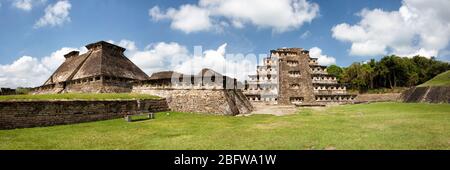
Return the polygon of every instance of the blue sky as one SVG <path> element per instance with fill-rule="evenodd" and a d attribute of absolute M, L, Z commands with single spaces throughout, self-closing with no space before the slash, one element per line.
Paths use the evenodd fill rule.
<path fill-rule="evenodd" d="M 382 18 L 400 11 L 401 6 L 408 7 L 408 13 L 401 12 L 403 18 L 421 8 L 420 3 L 397 0 L 341 0 L 337 1 L 321 0 L 292 0 L 315 5 L 319 7 L 310 21 L 302 21 L 291 25 L 284 30 L 278 32 L 272 24 L 276 21 L 259 21 L 252 16 L 239 16 L 239 11 L 232 16 L 225 13 L 216 13 L 212 7 L 207 7 L 196 1 L 154 0 L 150 1 L 138 0 L 131 1 L 121 0 L 64 0 L 70 7 L 63 21 L 52 25 L 49 21 L 37 27 L 37 23 L 46 13 L 46 9 L 60 1 L 54 0 L 0 0 L 0 67 L 10 67 L 16 61 L 25 55 L 37 60 L 41 60 L 64 47 L 78 48 L 90 43 L 102 40 L 111 40 L 118 44 L 122 39 L 133 43 L 134 48 L 141 52 L 155 48 L 160 42 L 171 43 L 184 47 L 191 53 L 195 45 L 202 45 L 204 50 L 211 49 L 217 49 L 226 43 L 226 53 L 267 53 L 272 49 L 283 47 L 301 47 L 307 49 L 316 47 L 322 51 L 317 55 L 335 58 L 335 64 L 342 66 L 347 66 L 354 62 L 366 61 L 372 58 L 378 59 L 383 55 L 394 53 L 403 53 L 408 54 L 418 52 L 422 54 L 437 54 L 439 59 L 448 61 L 450 52 L 448 45 L 448 38 L 437 42 L 425 42 L 425 38 L 412 41 L 410 37 L 428 36 L 426 30 L 411 29 L 410 33 L 397 39 L 406 39 L 407 43 L 377 38 L 379 31 L 371 28 L 370 23 L 377 24 L 377 17 Z M 171 7 L 176 14 L 186 4 L 213 14 L 208 14 L 215 28 L 197 31 L 189 31 L 173 27 L 176 19 L 168 12 Z M 448 25 L 449 20 L 445 12 L 427 14 L 417 13 L 413 19 L 426 24 L 432 21 L 424 21 L 422 15 L 443 16 L 437 23 L 443 25 L 444 34 L 434 36 L 443 37 L 450 36 Z M 431 2 L 446 9 L 450 8 L 445 0 L 435 0 Z M 162 17 L 151 16 L 148 11 L 157 6 Z M 8 80 L 12 76 L 0 73 L 0 80 Z M 361 27 L 365 36 L 353 35 Z M 243 22 L 241 26 L 232 25 L 234 20 Z M 25 2 L 25 6 L 18 7 L 17 1 Z M 358 24 L 367 17 L 368 24 Z M 341 24 L 341 28 L 333 30 L 333 28 Z M 396 36 L 395 31 L 387 37 Z M 224 4 L 214 4 L 217 8 Z M 404 27 L 400 22 L 397 27 Z M 4 87 L 10 85 L 3 82 Z M 28 1 L 31 6 L 26 7 Z M 441 44 L 436 47 L 432 44 Z M 446 43 L 443 48 L 442 42 Z"/>

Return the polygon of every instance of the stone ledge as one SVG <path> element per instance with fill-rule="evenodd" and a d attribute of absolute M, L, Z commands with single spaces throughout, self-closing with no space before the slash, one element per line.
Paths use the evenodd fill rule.
<path fill-rule="evenodd" d="M 120 118 L 127 114 L 136 113 L 143 111 L 151 112 L 168 111 L 169 108 L 165 99 L 143 99 L 138 104 L 137 100 L 124 100 L 94 101 L 83 100 L 61 101 L 0 101 L 0 129 L 7 129 L 22 128 L 44 126 L 60 125 L 94 121 Z"/>

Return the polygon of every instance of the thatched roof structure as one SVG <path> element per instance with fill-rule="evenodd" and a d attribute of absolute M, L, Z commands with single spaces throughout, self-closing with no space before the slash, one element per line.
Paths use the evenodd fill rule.
<path fill-rule="evenodd" d="M 44 84 L 45 85 L 90 77 L 99 76 L 119 77 L 122 78 L 136 80 L 145 80 L 149 78 L 144 72 L 128 59 L 123 53 L 126 49 L 104 41 L 102 41 L 86 45 L 88 52 L 79 56 L 79 51 L 73 51 L 65 55 L 66 60 L 53 74 Z"/>

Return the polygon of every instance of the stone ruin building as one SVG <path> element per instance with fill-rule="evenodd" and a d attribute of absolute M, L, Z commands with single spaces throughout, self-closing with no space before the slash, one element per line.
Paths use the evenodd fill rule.
<path fill-rule="evenodd" d="M 65 55 L 64 54 L 65 60 L 43 85 L 34 89 L 34 94 L 45 93 L 68 93 L 72 92 L 95 93 L 122 93 L 131 92 L 132 87 L 130 82 L 133 81 L 144 80 L 149 79 L 147 75 L 124 55 L 125 48 L 120 47 L 113 44 L 108 43 L 104 41 L 99 41 L 85 46 L 89 51 L 81 55 L 80 56 L 78 51 L 73 51 Z"/>
<path fill-rule="evenodd" d="M 170 71 L 153 73 L 151 78 L 132 62 L 124 55 L 125 48 L 103 41 L 86 45 L 88 52 L 80 55 L 78 51 L 73 51 L 65 55 L 65 60 L 43 85 L 32 89 L 33 94 L 81 93 L 138 93 L 154 95 L 166 98 L 167 103 L 173 111 L 214 113 L 219 114 L 234 115 L 252 112 L 253 108 L 238 86 L 243 86 L 236 79 L 224 76 L 210 69 L 204 69 L 195 75 L 186 75 Z"/>
<path fill-rule="evenodd" d="M 149 94 L 163 97 L 167 100 L 169 107 L 181 112 L 198 112 L 213 113 L 220 110 L 220 113 L 234 115 L 245 113 L 250 113 L 253 109 L 253 107 L 242 92 L 242 84 L 237 81 L 236 79 L 225 76 L 210 69 L 203 69 L 198 74 L 192 75 L 183 74 L 172 71 L 166 71 L 154 73 L 152 75 L 148 80 L 140 81 L 135 82 L 133 86 L 133 92 L 138 93 Z"/>
<path fill-rule="evenodd" d="M 327 73 L 326 66 L 319 65 L 316 58 L 311 58 L 308 51 L 301 48 L 280 48 L 275 50 L 271 50 L 269 57 L 265 58 L 262 66 L 257 66 L 257 75 L 249 75 L 249 79 L 245 85 L 244 93 L 250 101 L 277 104 L 314 105 L 319 104 L 321 105 L 335 103 L 348 103 L 353 101 L 356 95 L 348 94 L 345 86 L 339 84 L 334 76 Z"/>
<path fill-rule="evenodd" d="M 220 74 L 210 69 L 203 69 L 199 73 L 191 75 L 183 74 L 171 71 L 153 73 L 151 78 L 124 55 L 125 48 L 103 41 L 86 45 L 87 52 L 80 55 L 78 51 L 73 51 L 65 55 L 65 60 L 43 85 L 32 89 L 32 94 L 61 93 L 138 93 L 154 95 L 166 98 L 167 103 L 172 110 L 186 112 L 200 112 L 233 115 L 252 112 L 253 107 L 249 101 L 261 101 L 276 104 L 322 104 L 351 102 L 356 95 L 347 94 L 345 87 L 337 83 L 336 78 L 328 74 L 325 66 L 318 65 L 316 58 L 309 58 L 309 51 L 298 48 L 284 48 L 271 51 L 270 57 L 264 59 L 264 65 L 258 66 L 256 75 L 249 75 L 250 79 L 245 85 L 232 78 Z"/>

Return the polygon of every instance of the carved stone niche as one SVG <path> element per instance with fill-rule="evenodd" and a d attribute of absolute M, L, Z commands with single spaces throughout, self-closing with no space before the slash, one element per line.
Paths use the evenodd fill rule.
<path fill-rule="evenodd" d="M 300 87 L 300 85 L 298 84 L 291 84 L 290 87 L 292 89 L 299 89 Z"/>

